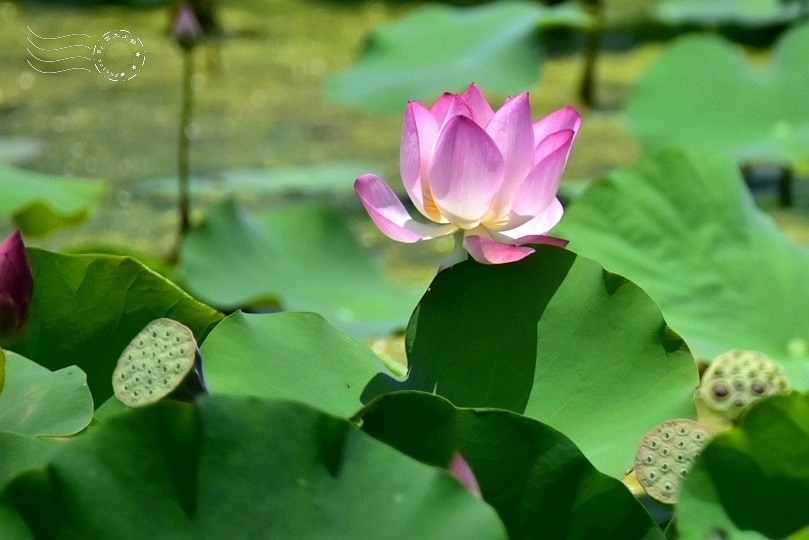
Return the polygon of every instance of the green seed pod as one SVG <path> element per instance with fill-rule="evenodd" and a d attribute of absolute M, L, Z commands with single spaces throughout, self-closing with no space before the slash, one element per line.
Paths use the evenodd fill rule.
<path fill-rule="evenodd" d="M 704 373 L 697 393 L 707 407 L 733 421 L 737 420 L 750 405 L 763 397 L 788 391 L 790 386 L 783 369 L 778 363 L 760 352 L 755 351 L 731 350 L 716 357 Z"/>
<path fill-rule="evenodd" d="M 113 374 L 112 383 L 115 395 L 121 402 L 130 407 L 140 407 L 154 403 L 165 397 L 191 402 L 197 396 L 207 391 L 202 373 L 201 358 L 193 334 L 189 328 L 171 319 L 161 318 L 151 322 L 140 332 L 133 339 L 120 356 Z"/>
<path fill-rule="evenodd" d="M 708 427 L 695 421 L 687 419 L 676 419 L 663 422 L 652 429 L 642 438 L 635 456 L 635 471 L 638 481 L 649 496 L 661 502 L 669 504 L 675 503 L 682 482 L 696 459 L 714 434 Z"/>

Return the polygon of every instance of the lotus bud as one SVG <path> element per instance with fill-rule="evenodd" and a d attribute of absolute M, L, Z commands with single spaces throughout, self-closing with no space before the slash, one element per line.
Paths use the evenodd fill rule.
<path fill-rule="evenodd" d="M 202 29 L 194 12 L 185 2 L 179 9 L 175 18 L 172 31 L 174 37 L 182 48 L 189 50 L 193 48 L 202 38 Z"/>
<path fill-rule="evenodd" d="M 113 389 L 116 397 L 124 404 L 131 407 L 142 407 L 166 398 L 192 402 L 198 396 L 207 392 L 202 371 L 201 357 L 191 330 L 177 321 L 165 318 L 160 318 L 153 321 L 137 334 L 125 349 L 119 358 L 112 379 Z"/>
<path fill-rule="evenodd" d="M 30 302 L 33 289 L 33 277 L 27 253 L 19 231 L 13 231 L 0 246 L 0 341 L 12 338 L 22 330 L 28 319 Z"/>
<path fill-rule="evenodd" d="M 448 468 L 449 472 L 465 487 L 474 495 L 480 498 L 482 496 L 480 488 L 475 476 L 469 465 L 459 452 L 454 452 Z"/>

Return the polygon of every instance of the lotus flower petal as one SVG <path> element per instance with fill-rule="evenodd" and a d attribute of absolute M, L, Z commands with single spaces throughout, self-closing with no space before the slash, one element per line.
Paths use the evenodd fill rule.
<path fill-rule="evenodd" d="M 470 118 L 463 116 L 456 116 L 449 121 L 439 136 L 433 156 L 430 174 L 430 185 L 435 202 L 443 215 L 452 223 L 462 228 L 474 228 L 488 209 L 502 182 L 504 165 L 502 155 L 493 140 Z"/>
<path fill-rule="evenodd" d="M 359 176 L 355 183 L 355 188 L 362 203 L 371 218 L 380 230 L 389 237 L 400 242 L 411 243 L 422 240 L 440 237 L 453 232 L 458 228 L 450 224 L 442 225 L 426 224 L 414 221 L 408 213 L 404 206 L 390 187 L 378 176 L 370 174 Z"/>
<path fill-rule="evenodd" d="M 565 166 L 574 134 L 572 130 L 564 130 L 553 134 L 544 139 L 537 150 L 537 154 L 544 154 L 525 179 L 515 195 L 511 210 L 517 215 L 526 216 L 524 215 L 535 216 L 546 209 L 554 199 L 559 186 L 560 179 Z"/>
<path fill-rule="evenodd" d="M 400 170 L 404 186 L 411 200 L 419 211 L 426 217 L 435 221 L 439 221 L 441 217 L 432 204 L 427 181 L 428 168 L 432 148 L 438 135 L 438 124 L 429 110 L 419 103 L 411 102 L 407 105 L 404 116 L 402 136 L 400 146 Z M 427 206 L 433 207 L 429 210 L 425 208 L 425 193 L 428 200 Z"/>
<path fill-rule="evenodd" d="M 461 99 L 465 102 L 471 111 L 473 120 L 480 126 L 486 128 L 494 114 L 493 110 L 480 91 L 477 85 L 473 83 L 460 95 Z"/>
<path fill-rule="evenodd" d="M 543 212 L 526 222 L 518 226 L 511 229 L 501 229 L 496 232 L 510 239 L 515 242 L 519 242 L 523 238 L 531 236 L 542 236 L 550 230 L 561 220 L 564 210 L 558 198 L 554 198 L 548 206 Z"/>
<path fill-rule="evenodd" d="M 533 128 L 535 144 L 538 145 L 548 136 L 559 131 L 569 129 L 577 133 L 581 123 L 581 117 L 577 111 L 571 107 L 563 107 L 542 118 L 533 124 Z"/>
<path fill-rule="evenodd" d="M 518 261 L 533 253 L 535 250 L 529 247 L 519 246 L 498 241 L 486 236 L 480 235 L 470 235 L 465 237 L 464 244 L 472 257 L 477 261 L 484 264 L 498 264 Z"/>
<path fill-rule="evenodd" d="M 0 245 L 0 339 L 10 338 L 21 331 L 28 319 L 30 302 L 33 290 L 33 278 L 32 271 L 23 240 L 19 231 L 14 231 Z"/>
<path fill-rule="evenodd" d="M 505 166 L 504 173 L 504 180 L 494 199 L 488 215 L 493 220 L 508 215 L 515 194 L 533 165 L 534 148 L 530 106 L 526 92 L 508 100 L 494 115 L 486 127 L 486 131 L 498 146 L 503 157 Z"/>
<path fill-rule="evenodd" d="M 480 488 L 475 476 L 469 465 L 459 452 L 454 452 L 448 468 L 449 472 L 458 479 L 461 484 L 469 491 L 476 496 L 480 498 L 482 496 Z"/>

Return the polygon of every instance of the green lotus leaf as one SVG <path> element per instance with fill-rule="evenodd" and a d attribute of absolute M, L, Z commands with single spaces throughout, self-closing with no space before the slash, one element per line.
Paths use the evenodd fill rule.
<path fill-rule="evenodd" d="M 32 436 L 69 436 L 81 431 L 89 424 L 93 416 L 93 399 L 88 388 L 84 372 L 76 366 L 69 366 L 53 372 L 11 351 L 6 351 L 6 385 L 0 396 L 0 432 L 10 432 Z"/>
<path fill-rule="evenodd" d="M 293 399 L 337 415 L 348 416 L 361 407 L 360 396 L 365 385 L 373 376 L 386 370 L 376 355 L 365 345 L 341 333 L 317 314 L 308 313 L 245 314 L 238 311 L 225 319 L 213 330 L 201 347 L 205 376 L 209 391 L 214 394 L 249 395 L 267 398 Z"/>
<path fill-rule="evenodd" d="M 49 369 L 56 370 L 74 365 L 84 371 L 95 402 L 98 406 L 113 394 L 111 379 L 118 357 L 133 337 L 148 323 L 160 317 L 172 318 L 191 328 L 199 342 L 221 318 L 222 314 L 192 298 L 168 280 L 131 258 L 105 255 L 68 255 L 35 248 L 27 248 L 35 285 L 30 307 L 30 316 L 24 333 L 7 347 Z"/>
<path fill-rule="evenodd" d="M 488 93 L 504 96 L 518 93 L 537 84 L 543 58 L 537 37 L 538 28 L 545 26 L 587 27 L 591 20 L 577 7 L 566 5 L 548 8 L 532 2 L 503 1 L 469 8 L 440 5 L 427 5 L 416 8 L 400 20 L 379 25 L 373 30 L 356 62 L 345 70 L 331 76 L 325 83 L 325 93 L 328 98 L 378 112 L 399 113 L 408 100 L 430 101 L 449 90 L 460 91 L 473 81 Z"/>
<path fill-rule="evenodd" d="M 809 305 L 804 298 L 809 276 L 809 249 L 792 242 L 754 203 L 732 162 L 717 156 L 696 156 L 677 150 L 664 150 L 650 155 L 593 183 L 568 209 L 556 233 L 570 240 L 569 249 L 597 260 L 606 267 L 635 281 L 659 304 L 669 324 L 682 335 L 696 356 L 709 360 L 726 351 L 736 349 L 761 351 L 782 364 L 793 387 L 809 389 Z"/>
<path fill-rule="evenodd" d="M 455 452 L 459 452 L 472 469 L 485 500 L 495 508 L 508 529 L 511 538 L 529 538 L 541 531 L 543 538 L 591 539 L 663 538 L 663 534 L 643 508 L 619 481 L 597 471 L 567 437 L 550 427 L 534 420 L 508 411 L 489 409 L 457 409 L 441 397 L 421 392 L 397 392 L 378 397 L 357 414 L 364 431 L 418 460 L 440 467 L 446 467 Z"/>
<path fill-rule="evenodd" d="M 384 335 L 404 327 L 421 293 L 421 288 L 396 284 L 385 277 L 380 261 L 358 242 L 347 214 L 323 202 L 303 203 L 274 208 L 257 214 L 250 214 L 231 200 L 211 210 L 202 224 L 188 234 L 183 243 L 176 277 L 197 297 L 210 304 L 227 310 L 266 305 L 279 305 L 288 310 L 318 312 L 338 328 L 357 336 Z"/>
<path fill-rule="evenodd" d="M 247 538 L 506 538 L 504 527 L 492 508 L 466 491 L 448 472 L 419 463 L 363 433 L 347 420 L 331 416 L 298 403 L 211 395 L 193 403 L 163 402 L 113 417 L 55 453 L 45 471 L 24 473 L 9 485 L 0 499 L 0 518 L 17 516 L 36 536 L 80 538 L 226 538 L 234 535 Z"/>
<path fill-rule="evenodd" d="M 626 115 L 629 126 L 648 150 L 670 145 L 698 151 L 723 153 L 738 162 L 771 162 L 789 164 L 801 169 L 809 168 L 809 103 L 803 90 L 804 81 L 809 80 L 809 64 L 805 60 L 805 52 L 809 46 L 809 23 L 793 28 L 782 36 L 773 49 L 769 64 L 764 66 L 751 66 L 738 49 L 714 36 L 702 35 L 687 35 L 672 43 L 661 55 L 636 81 L 627 100 Z"/>
<path fill-rule="evenodd" d="M 694 360 L 680 337 L 668 327 L 656 305 L 639 287 L 618 275 L 605 271 L 598 263 L 554 246 L 538 246 L 535 253 L 516 263 L 485 266 L 470 259 L 439 273 L 418 305 L 408 327 L 406 341 L 410 370 L 403 383 L 379 374 L 366 389 L 365 399 L 393 390 L 408 389 L 435 392 L 460 407 L 495 407 L 521 413 L 547 424 L 568 436 L 600 470 L 619 477 L 631 466 L 637 442 L 651 427 L 668 418 L 696 416 L 691 397 L 698 380 Z"/>
<path fill-rule="evenodd" d="M 738 427 L 716 436 L 702 454 L 687 477 L 677 507 L 677 527 L 681 538 L 705 538 L 706 533 L 713 532 L 728 538 L 783 538 L 809 527 L 809 514 L 806 510 L 806 502 L 809 498 L 809 469 L 806 465 L 806 457 L 809 453 L 809 394 L 795 394 L 767 397 L 751 408 Z"/>

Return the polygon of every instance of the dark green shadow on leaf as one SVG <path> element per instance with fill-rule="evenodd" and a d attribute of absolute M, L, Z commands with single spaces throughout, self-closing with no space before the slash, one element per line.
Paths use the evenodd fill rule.
<path fill-rule="evenodd" d="M 597 471 L 567 437 L 545 424 L 507 411 L 483 409 L 457 409 L 441 397 L 419 392 L 398 392 L 377 397 L 356 415 L 364 431 L 418 460 L 439 467 L 447 467 L 454 452 L 459 452 L 470 466 L 480 486 L 483 498 L 495 508 L 508 529 L 511 538 L 541 537 L 546 538 L 590 539 L 663 538 L 662 533 L 642 507 L 619 481 Z"/>
<path fill-rule="evenodd" d="M 0 163 L 0 217 L 11 217 L 17 226 L 26 234 L 35 235 L 45 235 L 61 227 L 78 224 L 86 219 L 91 209 L 98 203 L 105 187 L 101 181 L 95 180 L 68 178 L 31 172 Z"/>
<path fill-rule="evenodd" d="M 27 474 L 17 479 L 2 495 L 2 508 L 21 517 L 32 530 L 58 531 L 60 538 L 165 538 L 180 539 L 236 537 L 256 538 L 421 538 L 505 538 L 504 528 L 493 509 L 467 492 L 447 472 L 414 461 L 361 432 L 348 422 L 296 403 L 210 395 L 193 404 L 165 402 L 117 416 L 72 443 L 52 459 L 44 479 Z M 180 494 L 173 477 L 194 475 L 184 480 L 194 487 Z M 183 498 L 193 496 L 190 506 Z"/>
<path fill-rule="evenodd" d="M 554 246 L 537 246 L 537 252 L 519 262 L 500 265 L 482 265 L 470 259 L 439 273 L 417 307 L 407 330 L 407 347 L 410 370 L 404 383 L 379 374 L 367 387 L 362 400 L 399 388 L 439 393 L 457 406 L 502 408 L 524 414 L 548 424 L 569 436 L 598 468 L 618 477 L 630 466 L 637 442 L 649 428 L 670 417 L 695 417 L 691 394 L 698 381 L 695 362 L 679 336 L 669 329 L 653 301 L 636 285 L 603 269 L 598 263 Z"/>
<path fill-rule="evenodd" d="M 569 249 L 600 261 L 604 266 L 637 282 L 660 306 L 669 324 L 684 337 L 694 354 L 707 360 L 730 349 L 759 350 L 782 363 L 794 387 L 809 389 L 809 303 L 805 302 L 809 271 L 809 249 L 792 242 L 769 217 L 758 210 L 732 163 L 718 156 L 700 156 L 673 149 L 658 151 L 593 183 L 568 209 L 555 233 L 570 240 Z"/>
<path fill-rule="evenodd" d="M 360 244 L 350 226 L 348 214 L 322 202 L 303 203 L 275 208 L 258 214 L 251 214 L 230 200 L 211 210 L 203 223 L 189 233 L 183 242 L 177 276 L 194 295 L 211 304 L 227 310 L 278 303 L 286 310 L 318 312 L 337 328 L 358 336 L 383 335 L 404 327 L 421 293 L 421 288 L 396 284 L 386 278 L 380 261 Z"/>
<path fill-rule="evenodd" d="M 427 5 L 415 9 L 400 20 L 378 25 L 373 30 L 356 62 L 348 68 L 330 77 L 325 84 L 325 93 L 328 98 L 378 112 L 399 113 L 408 100 L 433 100 L 446 91 L 459 91 L 474 81 L 487 93 L 504 96 L 518 93 L 535 85 L 540 72 L 543 56 L 537 37 L 537 30 L 543 26 L 563 26 L 586 27 L 590 20 L 581 10 L 568 6 L 545 8 L 534 2 L 502 1 L 472 8 L 461 8 L 442 5 Z"/>
<path fill-rule="evenodd" d="M 740 531 L 755 531 L 769 538 L 783 538 L 809 526 L 809 513 L 806 508 L 809 497 L 809 467 L 806 460 L 809 455 L 809 395 L 795 393 L 763 399 L 751 408 L 738 427 L 717 436 L 708 446 L 695 464 L 684 484 L 677 507 L 678 530 L 683 538 L 704 538 L 707 531 L 722 530 L 735 539 Z"/>
<path fill-rule="evenodd" d="M 99 405 L 112 395 L 111 377 L 119 355 L 134 336 L 149 322 L 160 317 L 172 318 L 191 328 L 200 343 L 214 325 L 222 318 L 222 314 L 192 298 L 168 280 L 131 258 L 102 255 L 69 255 L 28 247 L 28 254 L 33 271 L 34 291 L 30 308 L 30 317 L 24 333 L 8 348 L 52 370 L 74 365 L 84 371 L 95 403 Z"/>
<path fill-rule="evenodd" d="M 54 453 L 68 442 L 48 437 L 35 437 L 18 433 L 6 432 L 0 432 L 0 445 L 3 457 L 0 461 L 0 492 L 13 479 L 27 471 L 43 468 Z M 0 532 L 5 532 L 0 519 Z"/>
<path fill-rule="evenodd" d="M 809 47 L 809 23 L 793 28 L 782 36 L 773 51 L 769 66 L 752 67 L 738 49 L 716 37 L 705 35 L 685 36 L 673 42 L 637 80 L 628 97 L 626 115 L 629 126 L 647 149 L 654 149 L 670 145 L 702 152 L 718 152 L 740 162 L 776 162 L 801 167 L 809 166 L 809 105 L 804 92 L 805 81 L 809 79 L 809 65 L 804 54 Z"/>
<path fill-rule="evenodd" d="M 212 331 L 201 348 L 207 385 L 212 394 L 245 395 L 279 399 L 294 399 L 336 415 L 348 416 L 361 407 L 360 396 L 366 383 L 376 374 L 387 371 L 378 358 L 367 346 L 338 331 L 317 314 L 304 313 L 248 314 L 236 312 L 225 319 Z"/>
<path fill-rule="evenodd" d="M 31 436 L 67 436 L 75 434 L 87 427 L 93 417 L 93 399 L 86 382 L 86 376 L 82 370 L 75 366 L 66 367 L 53 372 L 9 350 L 6 354 L 6 387 L 0 395 L 0 432 L 11 432 Z"/>

